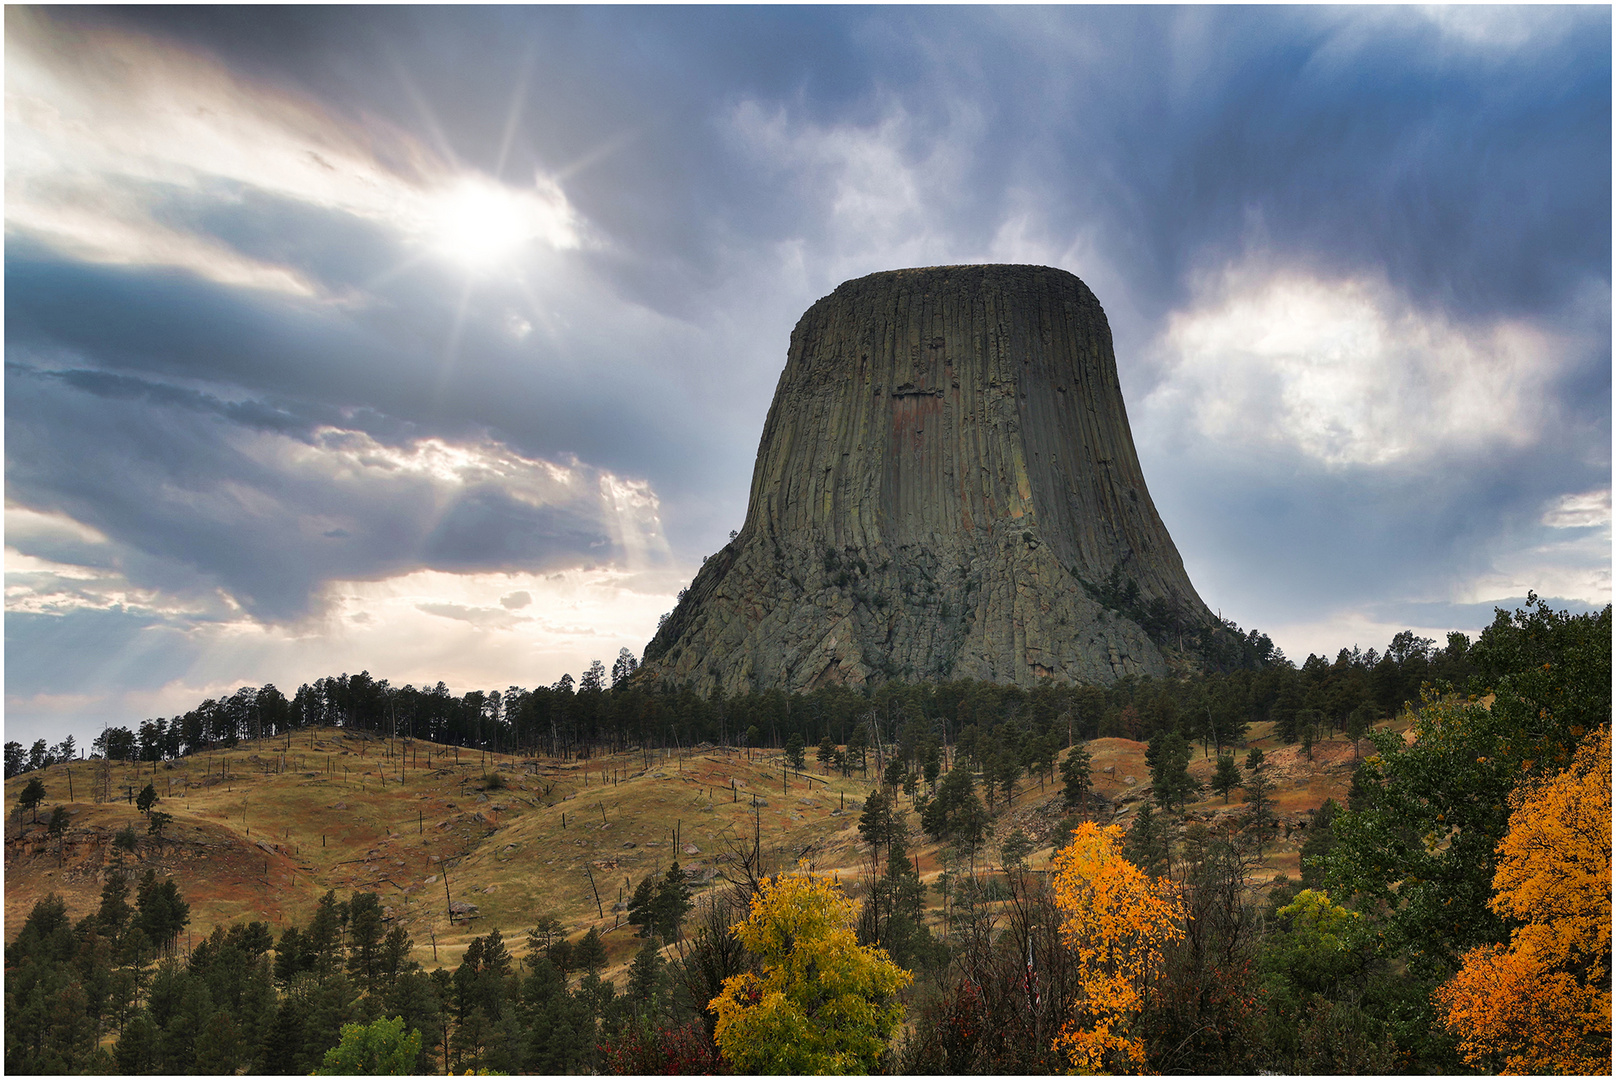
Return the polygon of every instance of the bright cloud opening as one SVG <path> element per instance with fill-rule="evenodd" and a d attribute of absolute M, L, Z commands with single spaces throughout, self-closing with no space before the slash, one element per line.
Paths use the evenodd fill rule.
<path fill-rule="evenodd" d="M 294 626 L 267 625 L 243 618 L 202 623 L 187 630 L 188 656 L 183 673 L 158 687 L 124 688 L 114 679 L 93 678 L 75 693 L 8 693 L 7 709 L 29 731 L 58 730 L 85 717 L 106 716 L 124 724 L 134 718 L 178 713 L 246 685 L 273 683 L 289 694 L 301 683 L 329 675 L 365 670 L 396 685 L 446 682 L 453 692 L 551 685 L 567 672 L 577 678 L 595 658 L 608 665 L 625 646 L 638 655 L 655 630 L 658 616 L 672 608 L 690 568 L 634 573 L 618 569 L 569 570 L 550 574 L 413 572 L 377 581 L 332 582 L 327 589 L 327 613 L 314 623 Z M 526 603 L 505 603 L 526 596 Z M 77 730 L 87 738 L 89 725 Z"/>
<path fill-rule="evenodd" d="M 227 243 L 177 223 L 162 211 L 163 193 L 178 190 L 227 201 L 246 188 L 380 224 L 470 269 L 490 269 L 538 242 L 558 250 L 578 247 L 581 221 L 557 182 L 539 174 L 530 187 L 514 187 L 459 170 L 409 134 L 371 120 L 364 128 L 292 93 L 258 84 L 205 57 L 135 34 L 43 26 L 27 13 L 8 13 L 6 49 L 6 225 L 89 262 L 176 267 L 223 284 L 310 296 L 318 290 L 299 270 L 237 251 Z"/>
<path fill-rule="evenodd" d="M 514 189 L 477 176 L 466 176 L 428 199 L 425 213 L 428 241 L 437 252 L 470 269 L 488 269 L 514 257 L 537 241 L 557 250 L 577 247 L 579 240 L 575 219 L 559 187 L 539 176 L 531 190 Z"/>
<path fill-rule="evenodd" d="M 1144 403 L 1162 431 L 1192 430 L 1212 441 L 1300 453 L 1331 466 L 1382 465 L 1449 452 L 1528 444 L 1547 421 L 1544 388 L 1560 368 L 1568 349 L 1547 332 L 1526 323 L 1504 319 L 1478 326 L 1459 325 L 1438 313 L 1415 309 L 1383 283 L 1368 279 L 1324 280 L 1299 272 L 1254 273 L 1233 270 L 1203 284 L 1197 304 L 1172 316 L 1158 344 L 1168 373 Z"/>
<path fill-rule="evenodd" d="M 1607 488 L 1601 490 L 1563 496 L 1555 500 L 1543 516 L 1542 523 L 1551 528 L 1569 528 L 1610 527 L 1612 510 L 1611 490 Z"/>

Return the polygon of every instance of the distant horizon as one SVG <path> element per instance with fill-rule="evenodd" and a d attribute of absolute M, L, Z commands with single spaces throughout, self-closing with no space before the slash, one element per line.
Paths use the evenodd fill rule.
<path fill-rule="evenodd" d="M 442 682 L 452 697 L 461 697 L 472 691 L 496 691 L 503 694 L 512 687 L 528 690 L 555 686 L 563 675 L 571 675 L 575 687 L 590 664 L 585 663 L 577 672 L 564 672 L 549 682 L 525 684 L 496 680 L 492 683 L 456 685 L 442 679 L 400 681 L 366 667 L 351 670 L 331 671 L 300 678 L 294 682 L 269 679 L 256 682 L 236 683 L 205 694 L 181 708 L 162 713 L 119 719 L 107 719 L 96 723 L 92 729 L 65 728 L 57 738 L 48 740 L 53 747 L 70 733 L 82 751 L 107 728 L 123 727 L 137 732 L 141 721 L 157 719 L 172 719 L 197 707 L 205 700 L 227 697 L 244 688 L 259 689 L 266 685 L 273 685 L 290 700 L 303 685 L 311 685 L 320 679 L 367 674 L 374 680 L 396 688 L 410 687 L 427 692 Z M 1355 650 L 1366 655 L 1371 649 L 1384 656 L 1385 646 L 1355 643 L 1297 655 L 1281 647 L 1287 663 L 1299 669 L 1310 655 L 1318 655 L 1333 663 L 1342 650 Z M 1455 630 L 1466 634 L 1472 643 L 1491 622 L 1495 609 L 1489 609 L 1487 621 L 1471 630 L 1458 629 L 1440 630 L 1404 627 L 1406 631 L 1431 639 L 1433 651 L 1446 647 L 1447 635 Z M 1605 607 L 1554 598 L 1540 598 L 1552 609 L 1566 612 L 1572 615 L 1595 614 Z M 1525 606 L 1527 598 L 1523 596 L 1497 605 L 1512 612 Z M 612 658 L 597 657 L 608 670 Z M 1241 627 L 1244 631 L 1263 630 L 1259 627 Z M 15 738 L 8 731 L 7 740 Z M 22 743 L 26 748 L 33 740 Z M 641 653 L 634 651 L 637 660 Z"/>
<path fill-rule="evenodd" d="M 797 318 L 842 282 L 891 268 L 990 262 L 1054 265 L 1082 278 L 1108 314 L 1128 416 L 1150 494 L 1207 607 L 1272 639 L 1290 659 L 1482 628 L 1533 590 L 1573 613 L 1610 602 L 1611 11 L 1607 8 L 28 7 L 6 9 L 6 738 L 27 744 L 183 712 L 209 696 L 363 670 L 468 689 L 547 686 L 627 647 L 638 657 L 680 590 L 744 517 L 757 442 Z"/>

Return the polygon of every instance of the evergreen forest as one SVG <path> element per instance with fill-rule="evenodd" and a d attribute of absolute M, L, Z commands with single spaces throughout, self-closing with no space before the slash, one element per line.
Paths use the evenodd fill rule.
<path fill-rule="evenodd" d="M 526 926 L 489 928 L 454 963 L 430 964 L 373 892 L 327 893 L 304 924 L 191 926 L 185 881 L 109 872 L 96 910 L 75 919 L 57 896 L 40 901 L 5 947 L 5 1063 L 8 1073 L 271 1074 L 427 1072 L 685 1074 L 718 1073 L 1583 1073 L 1610 1071 L 1610 813 L 1611 610 L 1573 616 L 1532 597 L 1471 640 L 1398 634 L 1383 653 L 1353 648 L 1294 664 L 1254 631 L 1229 669 L 1199 676 L 1032 689 L 968 682 L 709 697 L 643 680 L 630 653 L 547 687 L 449 693 L 350 674 L 318 679 L 288 696 L 270 684 L 203 702 L 185 714 L 105 730 L 87 750 L 93 758 L 158 762 L 312 726 L 333 726 L 557 760 L 701 743 L 762 747 L 872 782 L 856 821 L 868 868 L 855 883 L 738 848 L 710 887 L 698 888 L 675 864 L 639 880 L 626 909 L 637 945 L 632 962 L 611 973 L 598 930 L 579 933 L 539 910 Z M 1296 880 L 1255 873 L 1280 828 L 1263 751 L 1244 745 L 1258 723 L 1288 746 L 1346 737 L 1356 756 L 1349 794 L 1312 814 Z M 1146 744 L 1149 797 L 1124 817 L 1095 801 L 1088 742 L 1122 738 Z M 1033 783 L 1062 820 L 1050 864 L 1031 866 L 1032 841 L 1001 812 L 1033 801 Z M 4 746 L 8 779 L 87 752 L 68 741 Z M 1206 822 L 1183 813 L 1202 785 L 1187 769 L 1194 756 L 1212 762 L 1211 792 L 1239 810 Z M 924 882 L 913 850 L 922 842 L 944 845 L 946 871 Z M 14 811 L 38 817 L 48 799 L 30 782 Z"/>

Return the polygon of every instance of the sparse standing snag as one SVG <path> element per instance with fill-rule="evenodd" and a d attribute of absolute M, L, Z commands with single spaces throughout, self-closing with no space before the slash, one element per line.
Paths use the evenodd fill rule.
<path fill-rule="evenodd" d="M 600 918 L 604 919 L 604 912 L 596 885 L 590 864 L 586 859 L 585 866 L 587 875 L 591 885 L 592 891 L 596 900 L 598 913 Z"/>

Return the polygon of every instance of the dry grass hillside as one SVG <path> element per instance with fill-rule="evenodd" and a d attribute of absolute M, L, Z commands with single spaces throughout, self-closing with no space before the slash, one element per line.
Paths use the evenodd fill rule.
<path fill-rule="evenodd" d="M 8 941 L 37 900 L 49 892 L 61 894 L 75 918 L 94 910 L 108 873 L 173 874 L 190 906 L 192 939 L 223 923 L 262 918 L 277 929 L 306 922 L 326 890 L 378 892 L 388 917 L 407 926 L 422 964 L 454 963 L 470 939 L 498 926 L 521 954 L 522 935 L 540 913 L 553 913 L 578 936 L 598 925 L 616 969 L 638 949 L 622 905 L 635 882 L 677 860 L 701 888 L 720 883 L 726 857 L 758 841 L 777 867 L 803 862 L 836 874 L 856 892 L 869 860 L 857 833 L 858 812 L 875 776 L 846 778 L 819 768 L 783 777 L 780 753 L 700 747 L 682 752 L 634 752 L 569 762 L 490 755 L 416 740 L 387 740 L 340 729 L 319 729 L 144 766 L 114 765 L 102 782 L 112 800 L 95 801 L 97 762 L 82 761 L 16 777 L 5 783 L 5 922 Z M 1344 738 L 1319 742 L 1309 762 L 1297 747 L 1280 747 L 1260 725 L 1246 744 L 1263 747 L 1276 782 L 1275 803 L 1290 836 L 1270 848 L 1259 876 L 1298 875 L 1297 853 L 1310 812 L 1330 796 L 1343 802 L 1353 768 L 1354 750 Z M 1142 742 L 1093 740 L 1095 817 L 1125 825 L 1150 789 Z M 1048 864 L 1066 816 L 1057 783 L 1023 780 L 1012 805 L 994 807 L 999 837 L 1019 826 L 1042 847 L 1031 857 L 1034 869 Z M 151 836 L 131 799 L 150 782 L 173 821 L 161 838 Z M 1215 794 L 1186 808 L 1196 821 L 1241 812 L 1241 792 L 1226 803 Z M 938 846 L 924 843 L 913 813 L 907 815 L 925 880 L 942 869 Z M 23 786 L 37 776 L 47 789 L 36 823 L 17 807 Z M 56 805 L 66 806 L 71 823 L 58 843 L 44 824 Z M 134 852 L 121 851 L 113 837 L 128 825 L 139 837 Z M 1191 772 L 1206 781 L 1215 763 L 1198 752 Z"/>

